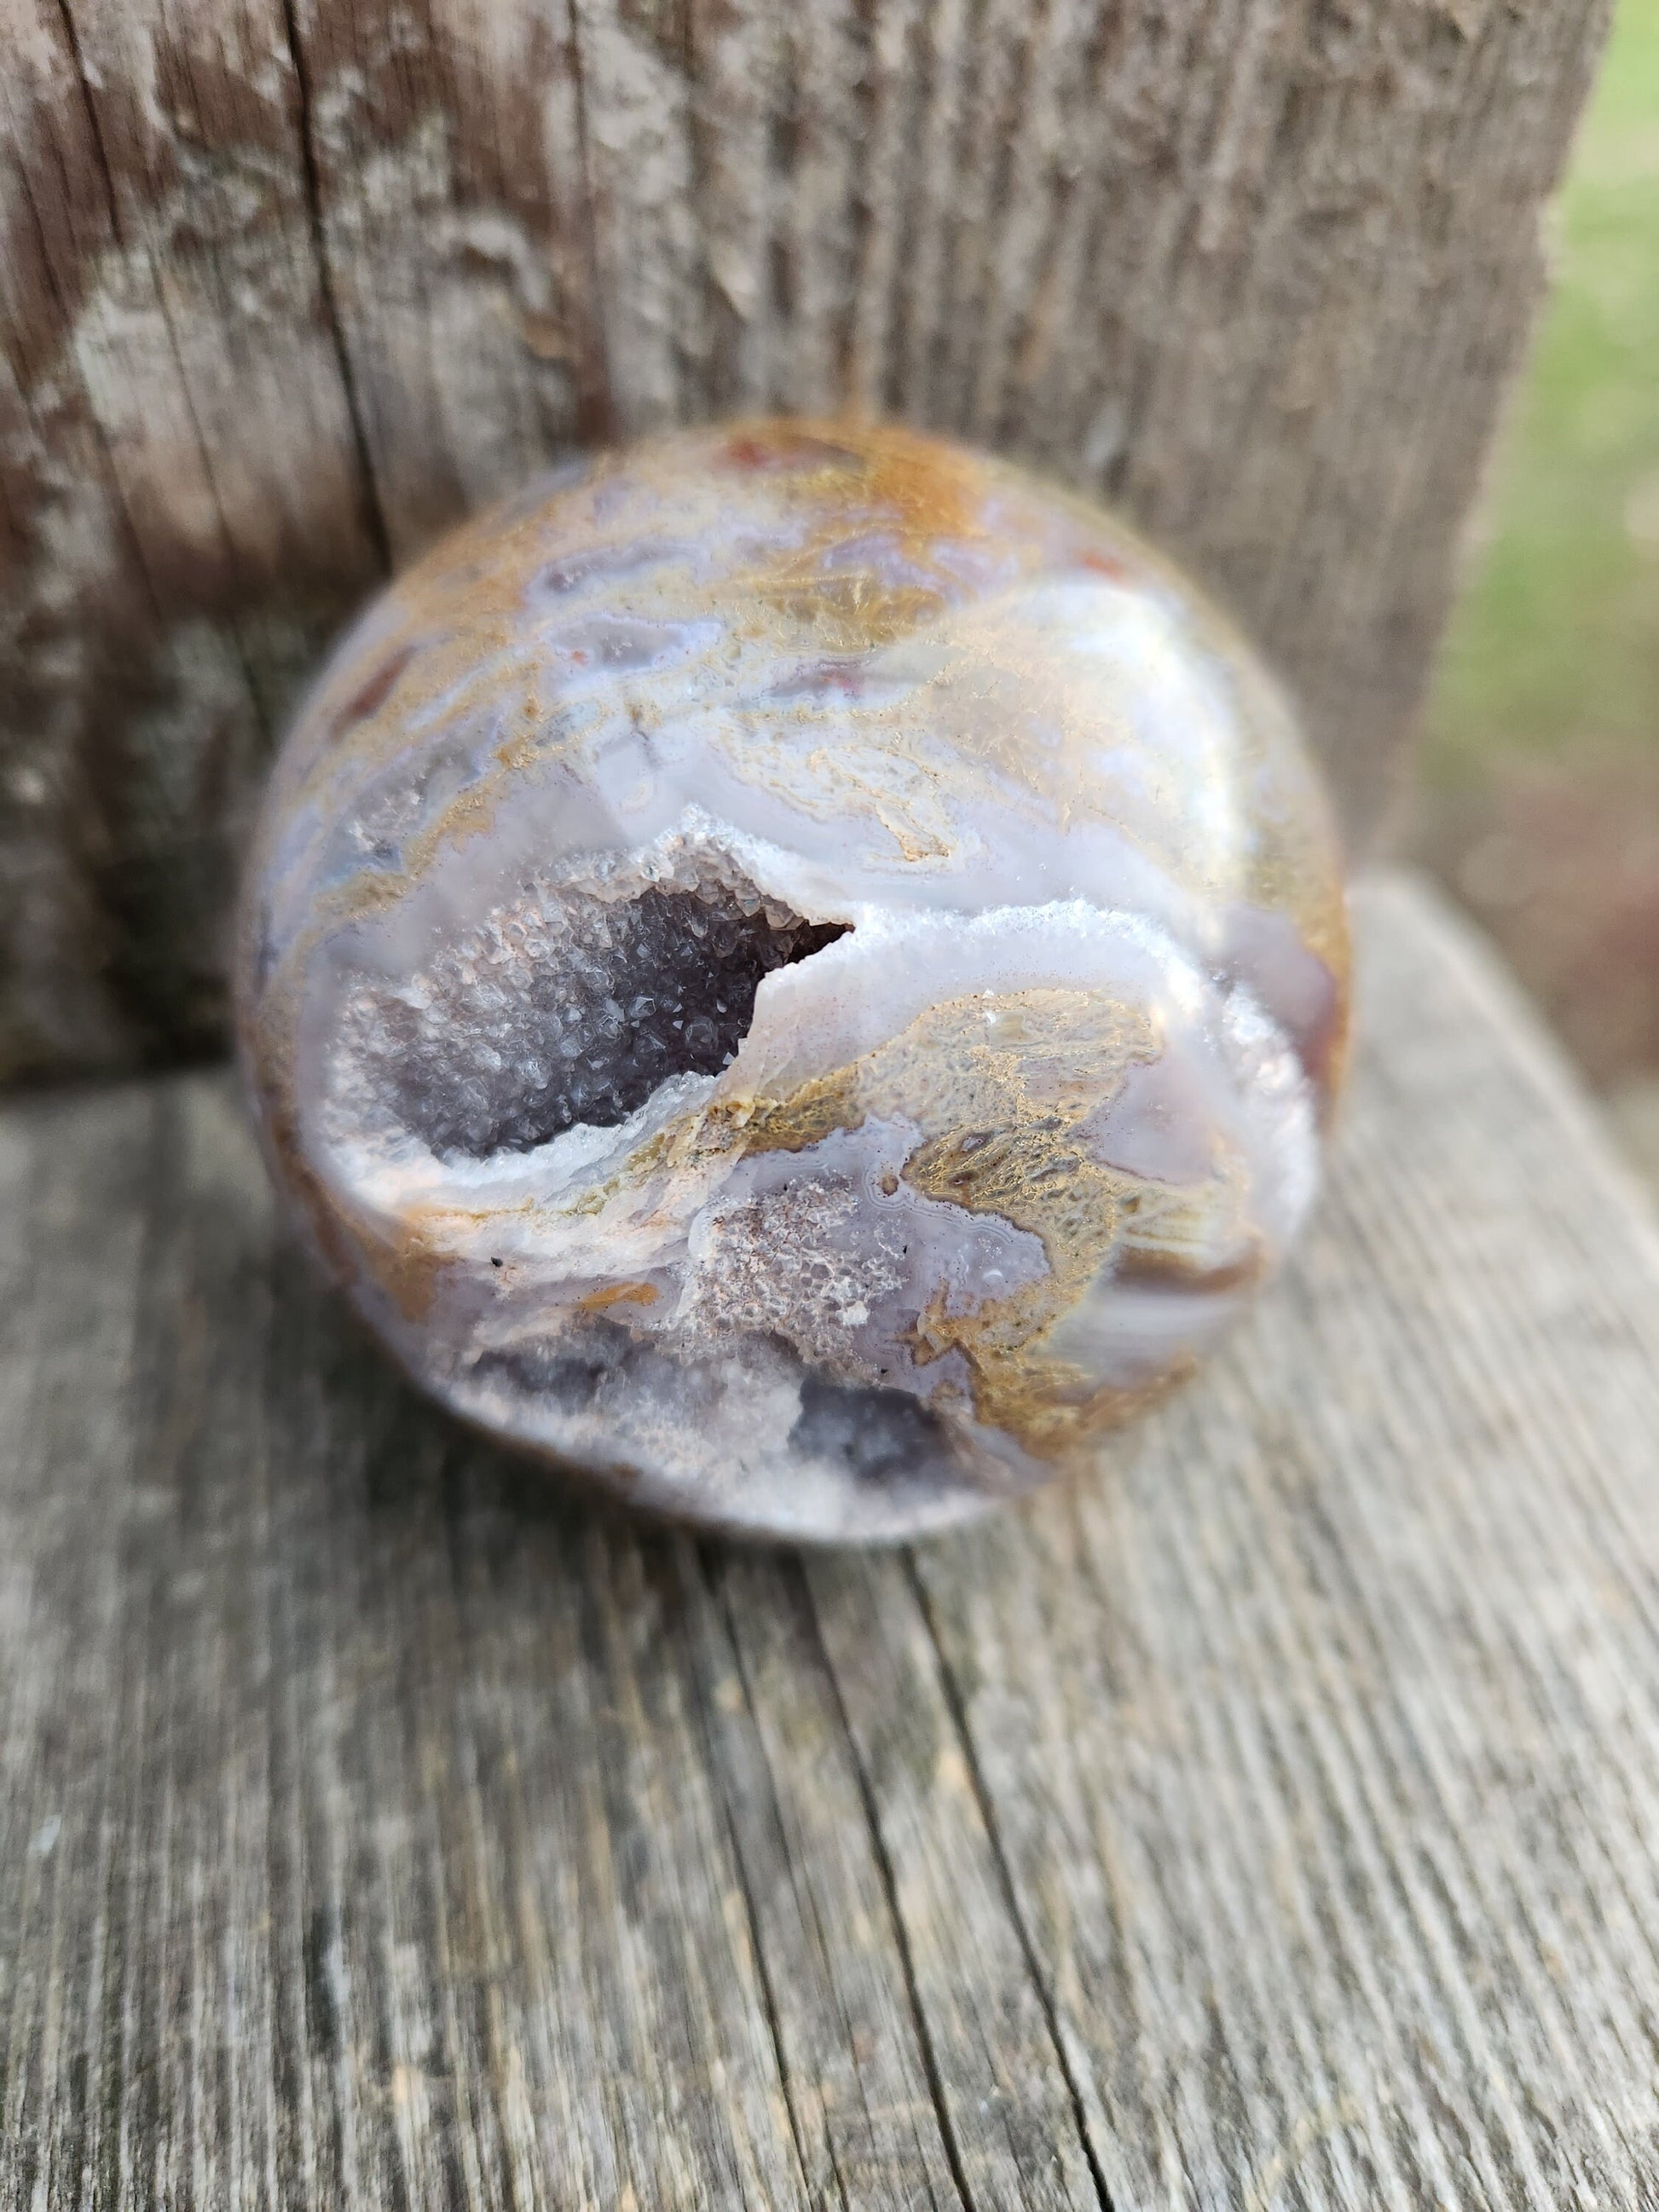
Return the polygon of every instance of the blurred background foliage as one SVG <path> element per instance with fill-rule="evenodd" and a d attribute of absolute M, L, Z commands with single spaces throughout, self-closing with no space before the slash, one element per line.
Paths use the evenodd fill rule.
<path fill-rule="evenodd" d="M 1659 1167 L 1659 0 L 1620 0 L 1611 44 L 1554 219 L 1553 293 L 1494 463 L 1462 600 L 1438 666 L 1409 842 L 1496 937 L 1641 1150 Z"/>

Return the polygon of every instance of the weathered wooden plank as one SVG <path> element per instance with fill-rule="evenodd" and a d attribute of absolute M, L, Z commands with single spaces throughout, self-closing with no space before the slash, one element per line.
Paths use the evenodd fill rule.
<path fill-rule="evenodd" d="M 272 732 L 326 636 L 391 562 L 579 441 L 746 407 L 887 410 L 1016 452 L 1120 501 L 1229 599 L 1300 692 L 1355 834 L 1376 821 L 1445 605 L 1455 543 L 1540 282 L 1538 228 L 1599 43 L 1607 1 L 1354 0 L 1336 11 L 1302 0 L 0 0 L 0 1073 L 149 1063 L 216 1040 L 222 1012 L 222 925 L 240 841 Z"/>
<path fill-rule="evenodd" d="M 935 2207 L 1638 2207 L 1659 2172 L 1659 1241 L 1582 1100 L 1479 950 L 1418 890 L 1394 883 L 1361 904 L 1365 1042 L 1328 1200 L 1303 1257 L 1217 1369 L 1091 1480 L 949 1541 L 878 1557 L 741 1552 L 628 1522 L 456 1431 L 393 1380 L 288 1249 L 225 1079 L 211 1075 L 15 1103 L 0 1125 L 0 2206 Z"/>

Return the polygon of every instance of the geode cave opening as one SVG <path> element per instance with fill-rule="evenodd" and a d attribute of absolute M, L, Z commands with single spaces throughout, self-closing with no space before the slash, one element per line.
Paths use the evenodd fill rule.
<path fill-rule="evenodd" d="M 624 899 L 566 890 L 526 896 L 441 954 L 419 978 L 417 990 L 379 999 L 364 1051 L 379 1066 L 383 1098 L 396 1119 L 439 1154 L 482 1158 L 501 1151 L 529 1151 L 577 1125 L 615 1127 L 637 1109 L 664 1081 L 679 1073 L 717 1074 L 732 1060 L 752 1021 L 757 990 L 768 973 L 807 958 L 847 933 L 849 924 L 811 922 L 744 881 L 702 878 L 690 885 L 648 886 Z"/>

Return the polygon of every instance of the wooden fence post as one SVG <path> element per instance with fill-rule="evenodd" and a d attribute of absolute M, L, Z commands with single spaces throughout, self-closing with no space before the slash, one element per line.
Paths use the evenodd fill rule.
<path fill-rule="evenodd" d="M 323 639 L 391 562 L 575 441 L 738 407 L 887 409 L 1013 451 L 1118 499 L 1229 599 L 1300 691 L 1357 838 L 1375 823 L 1445 607 L 1457 534 L 1540 285 L 1539 211 L 1557 176 L 1605 22 L 1606 0 L 0 0 L 0 1073 L 122 1066 L 211 1046 L 220 1036 L 222 920 L 240 839 L 275 727 Z"/>

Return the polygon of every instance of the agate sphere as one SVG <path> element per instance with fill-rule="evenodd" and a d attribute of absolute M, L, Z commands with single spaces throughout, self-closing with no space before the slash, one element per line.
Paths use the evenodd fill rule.
<path fill-rule="evenodd" d="M 795 1539 L 895 1538 L 959 1520 L 1087 1456 L 1099 1437 L 1191 1371 L 1284 1251 L 1309 1210 L 1347 1029 L 1347 945 L 1337 848 L 1320 787 L 1279 691 L 1243 641 L 1182 576 L 1111 517 L 1009 465 L 897 428 L 764 422 L 669 436 L 562 467 L 444 542 L 370 606 L 326 667 L 278 759 L 250 862 L 236 956 L 240 1046 L 270 1159 L 315 1250 L 407 1372 L 459 1415 L 653 1507 L 728 1528 Z"/>

